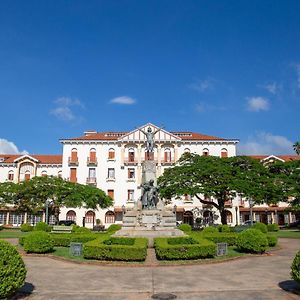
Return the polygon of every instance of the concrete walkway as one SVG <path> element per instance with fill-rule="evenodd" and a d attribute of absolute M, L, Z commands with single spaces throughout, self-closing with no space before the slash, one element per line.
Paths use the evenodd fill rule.
<path fill-rule="evenodd" d="M 26 289 L 34 288 L 29 299 L 70 299 L 74 300 L 85 299 L 93 300 L 120 299 L 152 299 L 152 294 L 163 293 L 170 293 L 176 296 L 176 299 L 208 299 L 212 300 L 227 299 L 245 300 L 250 299 L 260 300 L 275 299 L 300 299 L 298 295 L 285 291 L 280 287 L 287 288 L 290 284 L 300 292 L 300 285 L 290 280 L 290 267 L 292 259 L 300 248 L 300 239 L 280 239 L 282 249 L 269 256 L 262 256 L 250 257 L 214 264 L 206 264 L 189 266 L 125 267 L 91 265 L 60 261 L 45 257 L 35 257 L 25 256 L 24 260 L 28 268 L 28 272 Z M 157 299 L 171 299 L 162 294 Z"/>

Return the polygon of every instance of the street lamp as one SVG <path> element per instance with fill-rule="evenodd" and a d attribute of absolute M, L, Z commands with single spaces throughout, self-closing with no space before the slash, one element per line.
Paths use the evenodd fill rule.
<path fill-rule="evenodd" d="M 253 224 L 253 211 L 252 213 L 253 204 L 254 204 L 252 199 L 249 199 L 250 213 L 251 227 Z"/>
<path fill-rule="evenodd" d="M 238 224 L 238 212 L 237 214 L 238 210 L 238 208 L 236 205 L 235 209 L 236 215 L 236 227 Z"/>
<path fill-rule="evenodd" d="M 173 211 L 175 215 L 175 220 L 177 223 L 177 206 L 175 203 L 173 210 Z"/>
<path fill-rule="evenodd" d="M 49 222 L 49 205 L 53 203 L 54 202 L 50 199 L 46 199 L 45 204 L 45 223 L 48 224 Z"/>

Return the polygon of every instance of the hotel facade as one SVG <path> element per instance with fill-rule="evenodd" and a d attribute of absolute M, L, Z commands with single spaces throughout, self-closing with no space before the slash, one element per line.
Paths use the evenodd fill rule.
<path fill-rule="evenodd" d="M 236 155 L 237 139 L 228 139 L 191 132 L 173 132 L 161 129 L 152 124 L 148 123 L 129 132 L 105 132 L 87 131 L 80 137 L 60 139 L 63 149 L 62 155 L 18 155 L 0 154 L 0 182 L 10 181 L 17 183 L 31 178 L 35 176 L 58 176 L 70 181 L 94 186 L 103 190 L 113 199 L 113 206 L 106 209 L 91 210 L 82 208 L 61 208 L 59 220 L 74 220 L 77 224 L 92 228 L 98 219 L 107 227 L 114 223 L 122 223 L 123 215 L 126 211 L 131 209 L 141 196 L 142 172 L 143 161 L 147 159 L 145 132 L 150 128 L 155 134 L 154 160 L 156 165 L 156 178 L 162 175 L 165 169 L 171 167 L 185 151 L 205 156 L 231 157 Z M 213 206 L 201 204 L 197 199 L 192 198 L 188 195 L 184 195 L 181 199 L 172 200 L 171 206 L 179 223 L 193 224 L 199 217 L 206 223 L 220 223 L 220 217 L 217 211 Z M 292 222 L 300 218 L 298 214 L 285 210 L 289 203 L 280 203 L 276 206 L 261 205 L 252 207 L 254 219 L 266 223 L 277 223 L 281 225 Z M 17 212 L 12 208 L 0 208 L 0 225 L 17 226 L 23 223 L 34 223 L 45 220 L 45 212 L 35 215 Z M 228 224 L 234 226 L 250 219 L 250 207 L 248 202 L 238 197 L 226 203 L 227 217 Z M 275 160 L 287 161 L 300 158 L 296 156 L 255 156 L 265 164 Z M 54 217 L 50 215 L 50 223 L 54 221 Z"/>

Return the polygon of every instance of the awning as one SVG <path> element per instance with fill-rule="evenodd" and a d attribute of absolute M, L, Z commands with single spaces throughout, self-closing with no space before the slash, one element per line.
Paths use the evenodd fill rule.
<path fill-rule="evenodd" d="M 254 212 L 275 212 L 284 211 L 288 211 L 289 208 L 285 207 L 253 207 L 252 210 Z M 244 208 L 242 206 L 239 210 L 241 211 L 239 212 L 250 212 L 250 208 Z"/>

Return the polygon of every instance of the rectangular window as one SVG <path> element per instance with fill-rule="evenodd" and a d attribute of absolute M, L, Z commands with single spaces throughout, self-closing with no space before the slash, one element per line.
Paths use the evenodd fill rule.
<path fill-rule="evenodd" d="M 221 154 L 222 159 L 223 158 L 227 158 L 228 156 L 227 151 L 222 151 Z"/>
<path fill-rule="evenodd" d="M 18 225 L 20 225 L 24 223 L 24 214 L 10 213 L 9 216 L 9 224 Z"/>
<path fill-rule="evenodd" d="M 171 152 L 167 151 L 164 153 L 164 161 L 167 162 L 171 162 Z"/>
<path fill-rule="evenodd" d="M 77 175 L 76 177 L 77 173 L 77 169 L 75 168 L 70 168 L 70 181 L 73 182 L 77 182 Z"/>
<path fill-rule="evenodd" d="M 8 175 L 8 179 L 9 181 L 13 181 L 14 179 L 14 174 L 13 173 L 9 173 Z"/>
<path fill-rule="evenodd" d="M 108 196 L 110 196 L 114 201 L 114 190 L 108 190 L 107 192 Z"/>
<path fill-rule="evenodd" d="M 90 162 L 96 162 L 96 152 L 95 151 L 91 151 L 90 154 Z"/>
<path fill-rule="evenodd" d="M 135 169 L 133 168 L 128 168 L 128 179 L 134 179 L 135 177 Z"/>
<path fill-rule="evenodd" d="M 89 168 L 89 173 L 88 174 L 89 176 L 87 177 L 92 178 L 96 178 L 96 169 L 94 168 Z"/>
<path fill-rule="evenodd" d="M 115 177 L 115 169 L 113 168 L 108 168 L 108 178 L 110 179 L 114 179 Z"/>
<path fill-rule="evenodd" d="M 71 154 L 71 161 L 73 162 L 77 162 L 78 160 L 77 151 L 72 151 Z"/>
<path fill-rule="evenodd" d="M 134 190 L 128 190 L 128 201 L 134 201 Z"/>
<path fill-rule="evenodd" d="M 0 213 L 0 224 L 6 224 L 7 212 L 5 211 L 1 212 Z"/>
<path fill-rule="evenodd" d="M 129 152 L 128 155 L 128 161 L 130 162 L 134 162 L 135 158 L 135 156 L 134 152 Z"/>
<path fill-rule="evenodd" d="M 114 159 L 115 157 L 115 152 L 112 150 L 111 149 L 108 153 L 108 158 L 110 159 Z"/>

